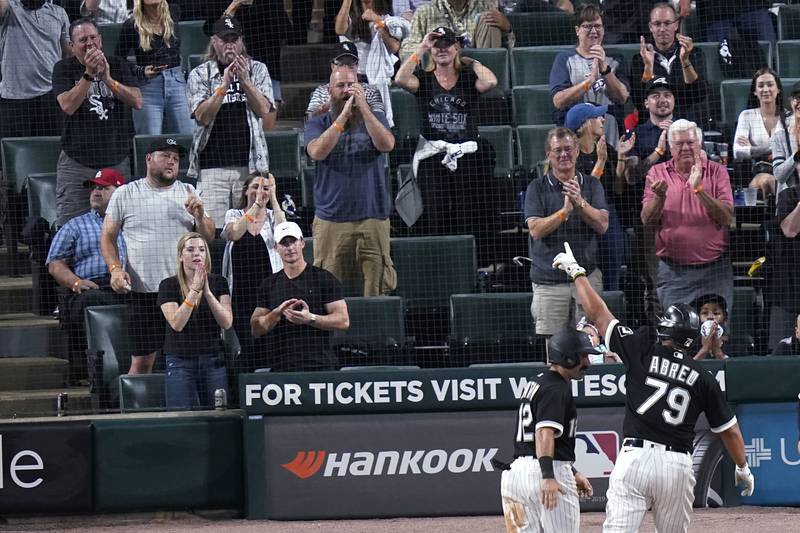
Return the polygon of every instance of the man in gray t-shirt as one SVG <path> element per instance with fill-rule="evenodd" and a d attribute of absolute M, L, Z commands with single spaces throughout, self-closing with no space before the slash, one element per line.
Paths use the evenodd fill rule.
<path fill-rule="evenodd" d="M 134 346 L 130 374 L 149 373 L 152 369 L 156 354 L 163 344 L 164 328 L 163 317 L 157 303 L 158 288 L 161 280 L 176 275 L 177 244 L 181 236 L 190 231 L 198 231 L 210 243 L 214 237 L 214 222 L 205 212 L 202 202 L 191 185 L 177 181 L 180 158 L 187 152 L 173 139 L 156 140 L 146 156 L 147 176 L 118 188 L 109 202 L 101 236 L 101 252 L 111 274 L 111 288 L 118 293 L 130 293 L 130 305 L 128 315 L 128 334 Z M 124 229 L 123 236 L 127 249 L 127 265 L 121 263 L 116 243 L 118 234 Z"/>
<path fill-rule="evenodd" d="M 0 83 L 0 138 L 11 137 L 59 135 L 63 121 L 61 112 L 52 94 L 52 73 L 54 65 L 61 59 L 69 41 L 69 19 L 63 8 L 45 0 L 0 0 L 0 61 L 2 76 Z"/>

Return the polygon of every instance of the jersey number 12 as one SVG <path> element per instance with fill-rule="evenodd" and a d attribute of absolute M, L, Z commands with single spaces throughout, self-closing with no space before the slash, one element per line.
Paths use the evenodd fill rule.
<path fill-rule="evenodd" d="M 665 422 L 675 426 L 680 425 L 684 421 L 691 399 L 689 392 L 681 387 L 670 388 L 667 382 L 649 376 L 645 381 L 645 384 L 656 389 L 651 396 L 646 399 L 639 407 L 636 411 L 638 414 L 643 415 L 657 402 L 666 395 L 666 401 L 670 409 L 666 409 L 662 410 L 662 416 Z"/>

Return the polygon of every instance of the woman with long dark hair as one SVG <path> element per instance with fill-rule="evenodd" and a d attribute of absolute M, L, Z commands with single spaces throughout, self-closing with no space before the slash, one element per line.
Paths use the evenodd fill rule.
<path fill-rule="evenodd" d="M 163 351 L 166 358 L 166 406 L 171 409 L 207 408 L 214 405 L 214 394 L 216 389 L 228 389 L 226 372 L 220 328 L 229 329 L 232 324 L 232 314 L 227 283 L 223 277 L 211 273 L 211 254 L 207 243 L 200 233 L 190 232 L 181 237 L 177 246 L 177 262 L 176 275 L 162 280 L 159 287 L 158 304 L 167 322 Z"/>

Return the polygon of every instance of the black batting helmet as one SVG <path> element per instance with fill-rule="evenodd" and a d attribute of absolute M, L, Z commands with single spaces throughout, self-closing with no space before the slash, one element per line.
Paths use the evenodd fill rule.
<path fill-rule="evenodd" d="M 667 339 L 671 339 L 678 347 L 686 349 L 690 348 L 699 334 L 700 326 L 700 321 L 699 316 L 695 310 L 691 305 L 684 303 L 680 303 L 669 306 L 664 315 L 657 316 L 658 320 L 656 327 L 659 340 Z"/>
<path fill-rule="evenodd" d="M 596 350 L 587 334 L 581 331 L 577 331 L 574 327 L 565 326 L 550 338 L 548 345 L 548 356 L 551 363 L 570 369 L 579 365 L 581 354 L 597 354 L 602 353 Z"/>

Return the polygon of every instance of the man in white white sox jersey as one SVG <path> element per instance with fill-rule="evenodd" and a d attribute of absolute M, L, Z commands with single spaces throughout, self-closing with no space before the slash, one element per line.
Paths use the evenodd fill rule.
<path fill-rule="evenodd" d="M 607 493 L 606 518 L 603 528 L 604 533 L 637 532 L 648 508 L 652 506 L 657 533 L 687 532 L 690 521 L 695 481 L 691 456 L 695 424 L 700 414 L 704 411 L 713 432 L 719 435 L 726 449 L 736 465 L 735 481 L 744 483 L 743 496 L 750 496 L 754 489 L 754 479 L 746 462 L 744 443 L 737 421 L 724 399 L 720 388 L 714 377 L 686 353 L 699 334 L 699 318 L 692 307 L 686 304 L 671 305 L 659 319 L 656 329 L 660 343 L 652 345 L 647 334 L 636 333 L 619 323 L 585 278 L 585 270 L 576 261 L 569 247 L 565 244 L 566 251 L 554 257 L 553 267 L 565 271 L 575 284 L 578 296 L 587 315 L 605 335 L 606 347 L 620 355 L 626 368 L 626 404 L 623 447 L 612 472 Z"/>
<path fill-rule="evenodd" d="M 581 377 L 589 364 L 588 354 L 598 354 L 587 334 L 565 326 L 551 337 L 549 345 L 550 368 L 528 383 L 523 393 L 517 415 L 515 431 L 515 459 L 509 468 L 503 471 L 501 479 L 501 496 L 507 533 L 553 532 L 558 533 L 578 533 L 580 524 L 578 495 L 592 496 L 592 488 L 587 478 L 574 469 L 577 414 L 570 382 Z"/>

